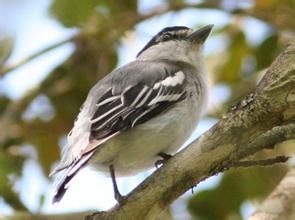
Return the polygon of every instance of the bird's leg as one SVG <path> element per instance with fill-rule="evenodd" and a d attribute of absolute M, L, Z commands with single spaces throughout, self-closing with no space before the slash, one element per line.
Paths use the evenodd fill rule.
<path fill-rule="evenodd" d="M 117 201 L 119 205 L 121 205 L 124 199 L 124 196 L 121 195 L 118 188 L 115 176 L 115 172 L 114 167 L 113 165 L 110 165 L 109 168 L 111 176 L 113 187 L 114 193 L 114 197 Z"/>
<path fill-rule="evenodd" d="M 161 152 L 159 154 L 158 152 L 158 157 L 159 155 L 162 159 L 157 160 L 155 163 L 155 167 L 157 168 L 161 165 L 162 165 L 168 160 L 172 157 L 173 157 L 172 155 Z"/>

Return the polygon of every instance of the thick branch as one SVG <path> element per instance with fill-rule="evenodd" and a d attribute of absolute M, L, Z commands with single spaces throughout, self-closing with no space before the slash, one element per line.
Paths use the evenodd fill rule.
<path fill-rule="evenodd" d="M 292 168 L 283 179 L 281 182 L 260 206 L 257 210 L 248 220 L 290 220 L 295 219 L 295 168 Z"/>
<path fill-rule="evenodd" d="M 295 116 L 295 40 L 275 61 L 269 69 L 254 93 L 250 94 L 238 104 L 228 113 L 212 128 L 204 134 L 187 148 L 178 154 L 159 169 L 128 195 L 125 203 L 120 207 L 114 207 L 111 211 L 95 214 L 89 219 L 139 219 L 144 218 L 149 219 L 153 219 L 182 194 L 193 186 L 215 173 L 219 172 L 229 166 L 232 162 L 237 161 L 264 148 L 275 145 L 275 144 L 294 137 L 294 125 L 289 123 L 294 122 Z"/>

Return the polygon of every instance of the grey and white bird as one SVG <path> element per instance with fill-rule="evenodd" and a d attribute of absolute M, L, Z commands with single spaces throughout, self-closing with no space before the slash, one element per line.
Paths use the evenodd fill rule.
<path fill-rule="evenodd" d="M 52 202 L 57 202 L 61 200 L 69 186 L 72 179 L 81 169 L 87 165 L 97 170 L 111 174 L 115 196 L 119 203 L 122 198 L 116 185 L 115 176 L 125 176 L 134 174 L 151 167 L 161 158 L 166 158 L 175 153 L 191 134 L 197 125 L 202 111 L 206 105 L 207 93 L 206 75 L 204 69 L 202 53 L 203 45 L 214 25 L 209 25 L 200 29 L 195 30 L 182 26 L 167 27 L 154 36 L 137 55 L 136 60 L 113 71 L 94 85 L 84 103 L 71 131 L 68 136 L 67 144 L 63 149 L 61 162 L 51 174 L 63 171 Z"/>

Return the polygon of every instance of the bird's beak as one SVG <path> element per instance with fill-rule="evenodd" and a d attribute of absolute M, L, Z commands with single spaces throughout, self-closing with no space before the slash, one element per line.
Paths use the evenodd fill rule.
<path fill-rule="evenodd" d="M 209 35 L 214 25 L 208 25 L 206 26 L 201 28 L 195 31 L 191 34 L 188 36 L 188 40 L 192 42 L 194 42 L 202 44 L 205 42 Z"/>

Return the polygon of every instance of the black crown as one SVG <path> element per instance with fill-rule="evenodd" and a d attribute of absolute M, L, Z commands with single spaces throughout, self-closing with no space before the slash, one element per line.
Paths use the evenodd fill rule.
<path fill-rule="evenodd" d="M 167 27 L 163 29 L 154 36 L 143 48 L 137 55 L 137 57 L 143 52 L 150 47 L 157 44 L 161 42 L 172 40 L 180 40 L 185 38 L 187 36 L 182 34 L 183 35 L 179 35 L 176 33 L 183 30 L 185 31 L 189 30 L 189 28 L 184 26 L 174 26 L 170 27 Z"/>

